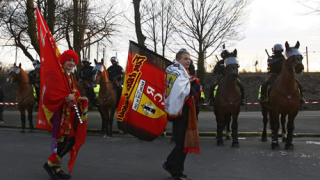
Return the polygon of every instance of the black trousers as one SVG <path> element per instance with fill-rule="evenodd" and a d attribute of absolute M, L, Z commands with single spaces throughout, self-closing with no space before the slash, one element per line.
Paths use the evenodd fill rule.
<path fill-rule="evenodd" d="M 169 168 L 173 170 L 174 174 L 178 174 L 183 173 L 184 169 L 184 164 L 186 156 L 187 155 L 183 153 L 184 145 L 185 135 L 188 124 L 188 120 L 189 106 L 185 105 L 183 108 L 182 116 L 178 118 L 168 118 L 168 120 L 172 122 L 172 129 L 174 138 L 175 146 L 169 155 L 168 154 L 167 160 L 164 164 Z"/>

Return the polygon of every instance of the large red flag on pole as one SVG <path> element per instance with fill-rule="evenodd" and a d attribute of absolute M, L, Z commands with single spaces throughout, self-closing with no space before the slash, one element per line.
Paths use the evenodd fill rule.
<path fill-rule="evenodd" d="M 57 58 L 60 54 L 55 41 L 40 11 L 37 7 L 36 9 L 37 19 L 38 34 L 40 45 L 40 58 L 41 62 L 40 75 L 40 95 L 38 116 L 36 128 L 52 131 L 52 124 L 51 119 L 53 115 L 65 102 L 65 98 L 71 93 L 69 85 L 67 81 L 67 76 L 63 73 L 62 68 Z M 68 165 L 69 169 L 70 169 L 69 173 L 71 173 L 76 158 L 79 150 L 83 143 L 85 142 L 86 136 L 87 125 L 86 116 L 83 116 L 83 123 L 81 124 L 79 123 L 75 131 L 76 142 L 70 152 L 70 159 Z M 86 111 L 87 103 L 80 103 L 82 112 Z"/>
<path fill-rule="evenodd" d="M 165 70 L 168 65 L 172 64 L 172 62 L 157 54 L 131 41 L 130 42 L 129 50 L 123 89 L 118 108 L 117 114 L 118 128 L 141 139 L 151 141 L 161 134 L 166 126 L 167 122 L 167 116 L 164 110 L 164 103 L 165 77 Z"/>

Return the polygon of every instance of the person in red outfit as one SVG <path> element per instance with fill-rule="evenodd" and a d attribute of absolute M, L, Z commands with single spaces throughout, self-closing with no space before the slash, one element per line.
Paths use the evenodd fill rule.
<path fill-rule="evenodd" d="M 84 102 L 87 103 L 88 100 L 87 97 L 81 97 L 79 92 L 76 88 L 73 78 L 71 74 L 74 68 L 78 62 L 78 55 L 75 51 L 71 50 L 67 50 L 58 57 L 58 60 L 62 67 L 62 70 L 66 76 L 65 77 L 69 85 L 71 92 L 65 99 L 62 105 L 53 115 L 51 119 L 52 127 L 52 143 L 51 154 L 47 161 L 43 166 L 51 178 L 56 179 L 56 178 L 65 179 L 69 179 L 72 177 L 68 174 L 61 170 L 61 163 L 63 156 L 69 152 L 73 147 L 77 139 L 75 135 L 77 128 L 79 124 L 79 120 L 76 112 L 77 110 L 74 105 L 76 102 L 80 104 Z"/>

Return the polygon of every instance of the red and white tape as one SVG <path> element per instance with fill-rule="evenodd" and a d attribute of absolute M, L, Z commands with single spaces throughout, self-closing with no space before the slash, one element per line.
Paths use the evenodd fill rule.
<path fill-rule="evenodd" d="M 244 103 L 247 105 L 257 105 L 261 103 L 259 102 L 253 102 L 249 103 Z M 320 104 L 320 102 L 306 102 L 306 104 Z M 199 105 L 203 105 L 206 106 L 210 104 L 206 103 L 202 103 Z"/>
<path fill-rule="evenodd" d="M 306 102 L 306 104 L 319 104 L 320 102 Z"/>
<path fill-rule="evenodd" d="M 12 102 L 0 102 L 0 105 L 18 105 L 18 103 Z"/>

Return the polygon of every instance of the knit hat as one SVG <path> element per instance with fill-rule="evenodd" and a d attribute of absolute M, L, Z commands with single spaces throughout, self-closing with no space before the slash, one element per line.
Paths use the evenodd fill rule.
<path fill-rule="evenodd" d="M 74 51 L 70 49 L 65 51 L 58 57 L 58 60 L 62 66 L 65 62 L 66 61 L 72 59 L 76 60 L 75 61 L 75 65 L 77 65 L 79 61 L 78 58 L 78 54 Z"/>

